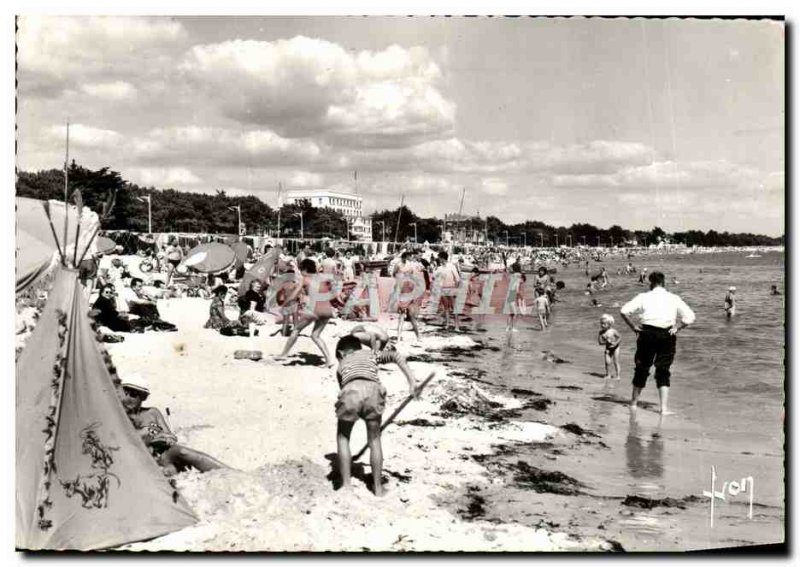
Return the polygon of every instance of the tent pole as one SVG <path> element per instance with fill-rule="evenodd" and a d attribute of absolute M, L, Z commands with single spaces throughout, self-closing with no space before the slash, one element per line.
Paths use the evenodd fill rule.
<path fill-rule="evenodd" d="M 62 257 L 62 265 L 66 266 L 66 257 L 67 249 L 66 251 L 68 232 L 68 180 L 69 158 L 69 121 L 67 121 L 66 128 L 66 148 L 64 170 L 64 178 L 65 182 L 64 189 L 65 218 L 64 223 L 64 251 L 65 253 Z"/>

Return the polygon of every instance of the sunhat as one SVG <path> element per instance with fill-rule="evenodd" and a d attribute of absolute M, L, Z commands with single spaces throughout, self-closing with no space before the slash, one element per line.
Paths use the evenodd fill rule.
<path fill-rule="evenodd" d="M 149 385 L 147 381 L 138 373 L 134 373 L 129 375 L 124 378 L 121 384 L 123 388 L 127 388 L 137 390 L 145 393 L 150 395 Z"/>

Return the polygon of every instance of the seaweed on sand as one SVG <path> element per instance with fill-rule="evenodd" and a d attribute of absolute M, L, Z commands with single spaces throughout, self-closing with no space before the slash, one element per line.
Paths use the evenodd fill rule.
<path fill-rule="evenodd" d="M 651 509 L 657 507 L 663 507 L 685 509 L 687 504 L 697 502 L 701 499 L 695 495 L 690 495 L 680 499 L 668 497 L 658 499 L 635 495 L 629 495 L 620 503 L 625 506 L 647 509 Z"/>
<path fill-rule="evenodd" d="M 532 396 L 542 396 L 542 394 L 534 391 L 520 388 L 511 388 L 511 393 L 515 395 Z"/>
<path fill-rule="evenodd" d="M 464 519 L 471 520 L 484 516 L 486 512 L 484 505 L 486 504 L 486 499 L 478 493 L 481 491 L 479 487 L 470 485 L 471 486 L 467 486 L 467 505 L 466 509 L 459 509 L 458 512 Z"/>
<path fill-rule="evenodd" d="M 583 437 L 585 436 L 590 437 L 595 437 L 599 438 L 599 435 L 589 430 L 585 429 L 579 425 L 575 423 L 568 423 L 568 424 L 560 426 L 561 428 L 574 434 Z"/>
<path fill-rule="evenodd" d="M 580 489 L 586 486 L 574 478 L 567 475 L 559 471 L 547 471 L 531 465 L 524 461 L 519 461 L 516 463 L 508 466 L 513 472 L 514 481 L 521 487 L 533 490 L 540 493 L 550 493 L 566 495 L 579 495 L 585 493 Z"/>
<path fill-rule="evenodd" d="M 403 421 L 396 421 L 395 424 L 399 426 L 403 426 L 407 425 L 423 427 L 441 427 L 445 425 L 445 421 L 430 421 L 424 418 L 416 418 L 411 420 Z"/>

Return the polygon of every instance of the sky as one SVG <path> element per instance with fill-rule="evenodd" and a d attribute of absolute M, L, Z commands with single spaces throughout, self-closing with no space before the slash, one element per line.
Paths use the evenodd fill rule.
<path fill-rule="evenodd" d="M 691 229 L 784 234 L 784 30 L 782 22 L 736 20 L 437 17 L 66 17 L 22 16 L 17 23 L 17 169 L 23 171 L 63 167 L 66 121 L 70 122 L 70 158 L 87 168 L 109 167 L 137 185 L 212 193 L 221 188 L 231 195 L 255 195 L 275 207 L 279 182 L 287 189 L 325 188 L 361 194 L 366 213 L 404 203 L 419 215 L 437 216 L 458 211 L 465 188 L 464 212 L 494 215 L 509 223 L 537 220 L 560 226 L 579 222 L 646 230 L 658 225 L 669 232 Z"/>

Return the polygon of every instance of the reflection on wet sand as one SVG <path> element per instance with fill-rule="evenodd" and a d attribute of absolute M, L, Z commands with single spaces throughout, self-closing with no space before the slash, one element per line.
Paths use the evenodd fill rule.
<path fill-rule="evenodd" d="M 663 477 L 664 472 L 663 455 L 664 451 L 663 438 L 661 434 L 661 428 L 663 424 L 663 417 L 659 421 L 658 430 L 653 432 L 649 439 L 643 438 L 639 420 L 638 410 L 630 410 L 629 430 L 625 445 L 627 467 L 631 477 L 638 479 L 659 479 Z"/>

